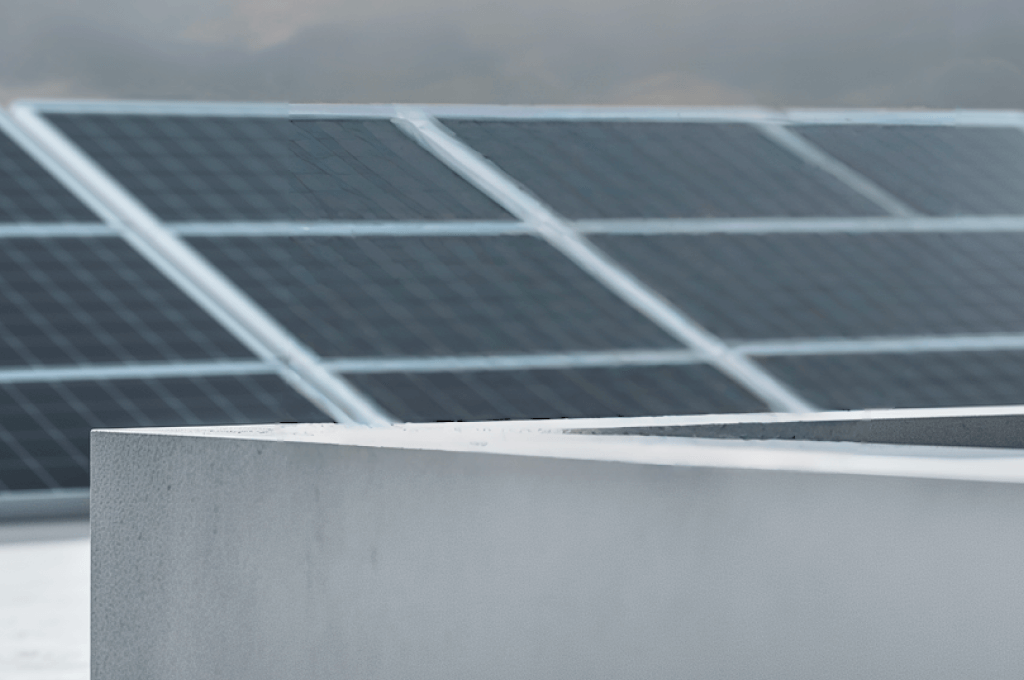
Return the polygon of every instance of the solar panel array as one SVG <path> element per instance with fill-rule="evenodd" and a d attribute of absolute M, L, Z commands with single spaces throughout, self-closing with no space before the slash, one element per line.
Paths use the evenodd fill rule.
<path fill-rule="evenodd" d="M 775 410 L 1004 404 L 1024 402 L 1024 203 L 1024 116 L 838 116 L 740 111 L 712 114 L 670 110 L 572 111 L 558 109 L 293 107 L 61 103 L 22 105 L 16 112 L 51 160 L 19 135 L 0 141 L 0 230 L 11 225 L 0 258 L 0 490 L 77 487 L 86 484 L 89 427 L 325 420 L 324 401 L 358 421 L 364 412 L 399 421 L 631 416 Z M 291 347 L 309 362 L 280 359 L 280 346 Z"/>
<path fill-rule="evenodd" d="M 87 487 L 89 430 L 98 427 L 221 424 L 290 420 L 326 420 L 324 413 L 290 387 L 236 337 L 144 257 L 11 137 L 18 132 L 8 126 L 0 139 L 0 279 L 0 491 Z"/>

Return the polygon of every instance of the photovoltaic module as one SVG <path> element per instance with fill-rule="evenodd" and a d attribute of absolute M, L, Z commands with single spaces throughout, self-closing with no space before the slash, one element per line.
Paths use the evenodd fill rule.
<path fill-rule="evenodd" d="M 281 106 L 110 102 L 17 103 L 0 136 L 0 491 L 83 488 L 88 484 L 88 433 L 91 428 L 339 420 L 386 422 L 626 416 L 1021 403 L 1024 346 L 1024 113 L 806 112 L 638 108 Z"/>

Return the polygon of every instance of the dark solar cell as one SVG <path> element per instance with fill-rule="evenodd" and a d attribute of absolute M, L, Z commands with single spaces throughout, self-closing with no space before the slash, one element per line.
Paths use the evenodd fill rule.
<path fill-rule="evenodd" d="M 252 356 L 240 343 L 119 238 L 7 238 L 0 245 L 0 365 L 53 365 L 160 360 L 184 360 Z"/>
<path fill-rule="evenodd" d="M 711 331 L 726 338 L 849 337 L 945 333 L 1024 332 L 1024 233 L 970 233 L 922 233 L 605 236 L 594 237 L 599 245 Z"/>
<path fill-rule="evenodd" d="M 882 211 L 836 180 L 771 142 L 750 125 L 722 123 L 493 121 L 445 120 L 448 127 L 562 215 L 574 219 L 601 218 L 631 218 L 876 215 Z"/>
<path fill-rule="evenodd" d="M 0 490 L 88 487 L 89 432 L 91 428 L 236 424 L 289 421 L 304 422 L 329 420 L 321 412 L 277 377 L 254 376 L 16 384 L 0 384 Z"/>
<path fill-rule="evenodd" d="M 14 142 L 4 134 L 0 132 L 0 223 L 77 222 L 98 222 L 97 217 L 62 185 Z"/>
<path fill-rule="evenodd" d="M 278 118 L 237 118 L 192 116 L 51 114 L 47 117 L 162 219 L 168 221 L 267 220 L 417 220 L 508 219 L 510 215 L 385 120 L 293 120 Z"/>
<path fill-rule="evenodd" d="M 366 374 L 346 376 L 398 419 L 411 422 L 499 420 L 508 419 L 651 416 L 676 414 L 754 412 L 766 410 L 762 403 L 715 369 L 705 365 L 686 365 L 543 370 L 424 373 Z"/>
<path fill-rule="evenodd" d="M 797 131 L 824 150 L 921 212 L 932 215 L 959 215 L 1024 214 L 1024 132 L 1016 129 L 932 126 L 822 125 L 794 127 Z"/>
<path fill-rule="evenodd" d="M 389 237 L 195 238 L 189 241 L 307 345 L 323 356 L 437 355 L 671 347 L 679 344 L 545 243 L 531 236 L 393 238 Z"/>
<path fill-rule="evenodd" d="M 759 360 L 768 370 L 793 386 L 819 407 L 830 409 L 1004 405 L 1024 403 L 1024 352 L 1003 351 L 899 354 L 867 354 L 773 357 Z"/>

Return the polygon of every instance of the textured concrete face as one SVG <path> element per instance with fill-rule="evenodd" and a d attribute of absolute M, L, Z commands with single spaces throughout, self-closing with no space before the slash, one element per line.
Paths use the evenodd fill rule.
<path fill-rule="evenodd" d="M 526 451 L 431 450 L 425 434 L 420 450 L 285 439 L 235 428 L 236 434 L 215 437 L 147 432 L 97 432 L 93 441 L 93 679 L 306 679 L 332 677 L 399 680 L 692 678 L 816 680 L 823 678 L 1003 678 L 1024 676 L 1019 644 L 1023 631 L 1024 491 L 1019 475 L 1005 482 L 934 479 L 880 472 L 894 460 L 881 456 L 870 475 L 772 468 L 772 464 L 716 466 L 641 455 L 635 437 L 617 440 L 643 463 L 555 453 L 566 437 L 551 438 L 549 458 L 540 437 Z"/>

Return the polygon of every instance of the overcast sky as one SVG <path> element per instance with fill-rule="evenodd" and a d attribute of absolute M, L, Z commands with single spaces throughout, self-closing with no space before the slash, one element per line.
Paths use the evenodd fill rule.
<path fill-rule="evenodd" d="M 164 0 L 0 0 L 0 100 L 37 96 L 356 102 L 617 103 L 733 104 L 836 106 L 1024 107 L 1024 0 L 518 0 Z"/>

